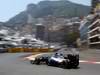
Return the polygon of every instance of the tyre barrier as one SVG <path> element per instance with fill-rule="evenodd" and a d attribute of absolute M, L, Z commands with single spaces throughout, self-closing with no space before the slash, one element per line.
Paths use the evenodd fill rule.
<path fill-rule="evenodd" d="M 54 50 L 50 48 L 9 48 L 8 51 L 10 53 L 14 53 L 27 52 L 52 52 Z"/>

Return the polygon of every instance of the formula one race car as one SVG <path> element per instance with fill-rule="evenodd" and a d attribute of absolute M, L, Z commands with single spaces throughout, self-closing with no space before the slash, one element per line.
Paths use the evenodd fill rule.
<path fill-rule="evenodd" d="M 37 54 L 36 56 L 30 57 L 30 62 L 31 64 L 35 64 L 40 65 L 41 63 L 45 63 L 48 64 L 48 60 L 51 56 L 52 55 L 45 53 L 41 53 L 43 54 Z"/>
<path fill-rule="evenodd" d="M 53 54 L 48 56 L 47 54 L 47 56 L 45 55 L 40 56 L 36 57 L 35 56 L 35 60 L 31 60 L 29 61 L 33 64 L 38 64 L 38 65 L 42 63 L 45 63 L 49 66 L 53 66 L 65 68 L 77 68 L 79 65 L 79 54 L 76 50 L 75 52 L 75 49 L 65 50 L 66 49 L 62 49 L 57 52 Z"/>

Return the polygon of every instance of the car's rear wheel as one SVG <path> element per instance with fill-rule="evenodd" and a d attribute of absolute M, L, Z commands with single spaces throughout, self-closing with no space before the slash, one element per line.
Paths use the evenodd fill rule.
<path fill-rule="evenodd" d="M 73 68 L 78 68 L 79 65 L 79 61 L 76 61 L 73 66 Z"/>

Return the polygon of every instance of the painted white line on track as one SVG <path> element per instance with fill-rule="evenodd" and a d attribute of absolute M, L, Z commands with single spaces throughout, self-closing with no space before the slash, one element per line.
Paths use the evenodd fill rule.
<path fill-rule="evenodd" d="M 81 63 L 87 62 L 89 61 L 83 60 L 78 61 Z"/>
<path fill-rule="evenodd" d="M 100 64 L 100 62 L 95 62 L 96 64 Z"/>
<path fill-rule="evenodd" d="M 87 63 L 96 64 L 100 64 L 100 62 L 93 61 L 81 60 L 78 62 L 83 63 Z"/>

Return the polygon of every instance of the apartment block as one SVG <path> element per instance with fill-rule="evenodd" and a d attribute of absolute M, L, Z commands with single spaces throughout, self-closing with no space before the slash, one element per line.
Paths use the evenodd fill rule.
<path fill-rule="evenodd" d="M 89 30 L 88 33 L 89 46 L 93 48 L 100 48 L 100 14 L 95 14 L 94 18 L 92 19 L 91 23 L 88 27 Z"/>

